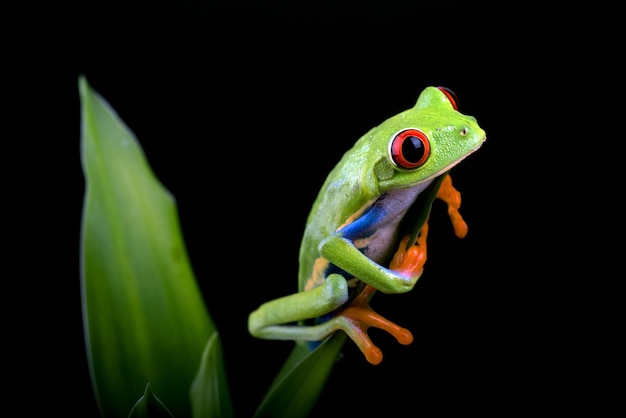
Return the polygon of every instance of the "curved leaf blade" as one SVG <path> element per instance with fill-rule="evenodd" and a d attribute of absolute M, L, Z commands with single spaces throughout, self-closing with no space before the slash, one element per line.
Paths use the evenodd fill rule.
<path fill-rule="evenodd" d="M 225 418 L 233 417 L 233 410 L 228 383 L 225 374 L 215 373 L 215 370 L 219 370 L 224 363 L 222 347 L 220 343 L 219 333 L 215 332 L 207 344 L 204 351 L 200 367 L 191 387 L 190 393 L 193 418 L 212 418 L 216 417 Z"/>
<path fill-rule="evenodd" d="M 133 407 L 128 416 L 128 418 L 175 418 L 163 403 L 152 391 L 149 382 L 146 386 L 144 394 Z"/>
<path fill-rule="evenodd" d="M 81 157 L 86 184 L 81 231 L 81 287 L 86 344 L 92 382 L 102 415 L 108 417 L 126 417 L 148 382 L 176 417 L 190 416 L 189 388 L 199 365 L 205 344 L 216 331 L 194 277 L 180 229 L 174 198 L 161 184 L 153 173 L 137 140 L 106 101 L 89 87 L 85 77 L 81 75 L 79 82 L 81 105 Z"/>
<path fill-rule="evenodd" d="M 307 417 L 315 405 L 338 357 L 341 349 L 347 337 L 344 332 L 336 332 L 311 352 L 306 345 L 297 344 L 275 378 L 261 404 L 253 417 L 258 418 L 282 416 L 287 417 Z"/>

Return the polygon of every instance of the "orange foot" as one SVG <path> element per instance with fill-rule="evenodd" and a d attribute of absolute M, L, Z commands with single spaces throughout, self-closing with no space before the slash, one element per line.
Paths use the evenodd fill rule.
<path fill-rule="evenodd" d="M 395 337 L 400 344 L 407 345 L 413 342 L 413 337 L 410 331 L 397 325 L 386 319 L 374 311 L 369 305 L 369 301 L 375 292 L 377 290 L 368 284 L 364 289 L 340 315 L 351 325 L 345 328 L 346 332 L 364 354 L 366 358 L 371 364 L 376 365 L 380 363 L 383 357 L 381 350 L 373 344 L 367 333 L 368 328 L 372 326 L 386 331 Z"/>
<path fill-rule="evenodd" d="M 450 175 L 446 175 L 443 180 L 441 185 L 437 193 L 436 197 L 444 201 L 448 206 L 448 214 L 454 227 L 455 233 L 459 238 L 465 237 L 468 231 L 468 227 L 460 214 L 459 210 L 461 203 L 461 194 L 453 187 Z"/>
<path fill-rule="evenodd" d="M 419 277 L 423 271 L 424 265 L 427 258 L 427 250 L 426 241 L 428 233 L 428 222 L 425 222 L 420 231 L 416 241 L 410 248 L 406 249 L 409 238 L 409 235 L 405 236 L 400 243 L 398 249 L 394 255 L 389 267 L 392 270 L 394 270 L 408 277 Z"/>

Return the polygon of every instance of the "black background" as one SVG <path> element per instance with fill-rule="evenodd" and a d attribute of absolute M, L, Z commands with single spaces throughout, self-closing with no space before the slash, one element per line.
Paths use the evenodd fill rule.
<path fill-rule="evenodd" d="M 489 7 L 460 1 L 396 2 L 198 2 L 94 2 L 38 8 L 14 36 L 28 41 L 25 47 L 11 41 L 18 76 L 6 80 L 20 93 L 12 103 L 21 131 L 15 142 L 24 146 L 17 176 L 25 181 L 11 197 L 9 208 L 30 216 L 13 248 L 28 255 L 16 280 L 36 295 L 23 300 L 28 327 L 19 326 L 14 348 L 29 353 L 20 370 L 36 366 L 22 377 L 18 392 L 43 401 L 24 403 L 26 409 L 42 407 L 88 417 L 97 415 L 87 370 L 81 319 L 79 279 L 79 238 L 84 184 L 80 161 L 80 108 L 77 78 L 83 73 L 94 89 L 104 96 L 137 136 L 157 176 L 175 196 L 192 265 L 222 338 L 236 416 L 250 416 L 292 344 L 255 339 L 246 332 L 247 315 L 262 302 L 296 291 L 298 247 L 306 215 L 326 174 L 355 140 L 376 124 L 412 105 L 427 85 L 445 85 L 458 93 L 461 110 L 476 117 L 489 136 L 482 149 L 453 170 L 453 180 L 463 196 L 462 212 L 471 232 L 463 241 L 454 236 L 441 205 L 433 214 L 426 271 L 410 294 L 375 297 L 373 308 L 412 331 L 416 342 L 405 347 L 373 329 L 370 334 L 386 355 L 381 365 L 370 366 L 349 342 L 312 415 L 384 412 L 388 414 L 473 413 L 498 414 L 597 410 L 613 397 L 609 388 L 597 397 L 599 358 L 586 348 L 600 337 L 592 317 L 598 298 L 581 274 L 590 264 L 593 229 L 585 226 L 583 184 L 597 173 L 587 173 L 587 104 L 599 98 L 591 91 L 611 79 L 596 78 L 588 71 L 603 60 L 590 38 L 592 20 L 587 7 L 571 2 Z"/>

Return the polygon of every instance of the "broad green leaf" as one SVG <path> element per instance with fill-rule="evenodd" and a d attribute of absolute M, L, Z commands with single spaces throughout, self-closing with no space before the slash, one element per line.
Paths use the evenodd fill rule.
<path fill-rule="evenodd" d="M 348 337 L 342 332 L 336 332 L 311 352 L 306 345 L 296 344 L 290 355 L 275 378 L 261 404 L 255 413 L 254 418 L 271 417 L 305 417 L 309 415 L 317 400 L 340 353 L 341 348 Z"/>
<path fill-rule="evenodd" d="M 190 393 L 193 418 L 208 418 L 219 417 L 224 418 L 233 416 L 233 412 L 229 389 L 225 375 L 215 373 L 214 370 L 219 369 L 224 362 L 223 353 L 218 333 L 216 331 L 207 344 L 204 351 L 200 367 L 191 387 Z"/>
<path fill-rule="evenodd" d="M 86 346 L 92 382 L 102 415 L 106 417 L 126 417 L 148 382 L 176 418 L 191 417 L 189 390 L 202 358 L 204 347 L 216 331 L 195 279 L 181 233 L 175 201 L 154 175 L 138 141 L 105 100 L 90 88 L 85 77 L 81 75 L 79 82 L 81 105 L 81 157 L 86 186 L 81 231 L 81 285 Z M 225 373 L 222 367 L 214 373 Z"/>
<path fill-rule="evenodd" d="M 163 403 L 152 391 L 149 382 L 145 389 L 144 395 L 139 399 L 130 412 L 128 416 L 130 418 L 174 418 L 170 411 L 168 409 Z"/>

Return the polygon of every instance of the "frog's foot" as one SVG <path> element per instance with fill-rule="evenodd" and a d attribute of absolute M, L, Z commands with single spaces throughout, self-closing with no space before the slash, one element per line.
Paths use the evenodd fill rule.
<path fill-rule="evenodd" d="M 421 229 L 416 241 L 410 248 L 406 249 L 409 238 L 408 235 L 403 238 L 390 264 L 389 268 L 402 274 L 407 277 L 414 278 L 419 278 L 422 274 L 427 257 L 427 250 L 426 241 L 428 233 L 428 224 L 426 221 Z"/>
<path fill-rule="evenodd" d="M 460 214 L 459 210 L 461 203 L 461 194 L 454 187 L 450 176 L 448 173 L 444 178 L 438 191 L 436 197 L 444 201 L 448 206 L 448 214 L 453 225 L 456 235 L 460 238 L 465 237 L 468 231 L 468 227 Z"/>
<path fill-rule="evenodd" d="M 336 319 L 340 322 L 340 326 L 346 333 L 356 344 L 371 364 L 378 365 L 382 360 L 383 356 L 381 350 L 373 344 L 367 333 L 368 328 L 372 326 L 386 331 L 395 337 L 400 344 L 407 345 L 413 342 L 413 337 L 410 331 L 397 325 L 386 319 L 374 311 L 369 305 L 369 301 L 376 289 L 368 284 L 364 289 L 351 303 L 347 308 L 342 311 Z"/>

